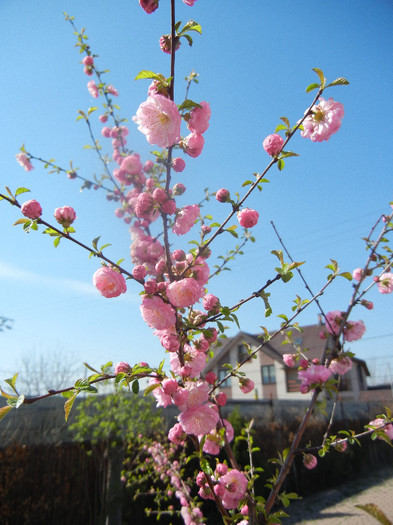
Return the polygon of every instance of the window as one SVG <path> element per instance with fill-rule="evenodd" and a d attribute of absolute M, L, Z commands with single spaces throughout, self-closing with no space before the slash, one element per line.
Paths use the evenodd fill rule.
<path fill-rule="evenodd" d="M 228 368 L 222 366 L 227 363 L 227 359 L 224 358 L 219 361 L 218 366 L 218 370 L 217 375 L 218 377 L 218 381 L 221 381 L 228 374 L 229 370 Z M 220 385 L 220 388 L 230 387 L 231 385 L 231 378 L 229 377 L 225 382 Z"/>
<path fill-rule="evenodd" d="M 222 368 L 221 367 L 218 371 L 218 382 L 220 382 L 228 373 L 228 369 Z M 220 388 L 230 387 L 230 376 L 225 382 L 220 385 Z"/>
<path fill-rule="evenodd" d="M 262 383 L 265 385 L 270 384 L 274 384 L 276 383 L 275 370 L 275 366 L 273 365 L 265 365 L 261 367 L 262 379 Z"/>
<path fill-rule="evenodd" d="M 239 344 L 238 347 L 238 352 L 237 361 L 240 363 L 246 359 L 249 355 L 246 346 L 243 344 Z"/>
<path fill-rule="evenodd" d="M 290 369 L 286 369 L 288 370 L 285 370 L 286 374 L 287 392 L 290 393 L 299 392 L 300 390 L 300 386 L 301 382 L 299 381 L 298 376 L 297 370 Z"/>

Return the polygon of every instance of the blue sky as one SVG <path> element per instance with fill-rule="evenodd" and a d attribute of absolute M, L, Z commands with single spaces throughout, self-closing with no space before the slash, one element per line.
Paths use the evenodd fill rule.
<path fill-rule="evenodd" d="M 269 160 L 261 145 L 265 136 L 273 132 L 282 115 L 294 122 L 299 119 L 314 95 L 305 93 L 305 87 L 317 79 L 311 68 L 321 67 L 329 81 L 344 75 L 351 85 L 333 88 L 326 93 L 344 104 L 345 114 L 341 130 L 326 143 L 316 144 L 297 136 L 290 147 L 301 156 L 288 160 L 282 173 L 275 168 L 267 175 L 271 182 L 247 204 L 260 212 L 260 221 L 254 232 L 257 239 L 233 265 L 232 270 L 211 281 L 209 292 L 217 294 L 227 306 L 249 295 L 274 275 L 275 258 L 269 252 L 280 247 L 269 222 L 273 220 L 295 260 L 305 260 L 304 274 L 314 291 L 323 286 L 330 257 L 337 260 L 344 271 L 363 265 L 365 252 L 362 240 L 381 213 L 387 213 L 393 196 L 391 178 L 392 140 L 389 128 L 393 111 L 390 98 L 393 75 L 392 2 L 384 0 L 348 2 L 328 0 L 321 6 L 310 0 L 271 2 L 252 0 L 246 6 L 235 0 L 198 0 L 192 8 L 178 2 L 177 19 L 184 22 L 191 18 L 202 24 L 203 36 L 195 35 L 192 49 L 184 41 L 176 57 L 176 102 L 184 98 L 184 78 L 193 69 L 199 73 L 199 85 L 192 88 L 191 99 L 209 101 L 213 113 L 202 156 L 187 160 L 187 169 L 175 179 L 188 189 L 178 202 L 183 205 L 199 200 L 203 187 L 213 192 L 222 187 L 243 193 L 242 183 L 263 170 Z M 99 192 L 79 191 L 80 184 L 57 174 L 48 174 L 38 162 L 28 174 L 14 160 L 22 143 L 33 154 L 68 167 L 70 159 L 87 178 L 101 170 L 93 153 L 82 148 L 89 140 L 83 122 L 76 122 L 77 111 L 98 103 L 88 93 L 71 26 L 64 21 L 63 10 L 72 15 L 78 28 L 85 27 L 93 53 L 98 55 L 98 67 L 111 70 L 105 78 L 118 89 L 122 116 L 130 120 L 146 97 L 148 81 L 133 81 L 139 70 L 147 69 L 169 75 L 169 57 L 161 52 L 157 44 L 161 34 L 169 32 L 169 1 L 161 0 L 160 9 L 150 16 L 144 13 L 136 0 L 102 1 L 22 0 L 0 4 L 0 60 L 3 82 L 1 158 L 1 188 L 25 186 L 32 191 L 27 197 L 39 200 L 49 221 L 56 206 L 71 205 L 77 210 L 77 238 L 88 244 L 97 236 L 112 244 L 106 253 L 115 260 L 125 257 L 124 266 L 130 270 L 128 226 L 114 216 L 114 206 Z M 12 225 L 21 215 L 4 201 L 0 205 L 0 314 L 14 319 L 13 329 L 0 334 L 1 378 L 17 371 L 23 358 L 30 355 L 55 352 L 98 366 L 109 360 L 148 361 L 153 365 L 162 360 L 162 350 L 148 327 L 144 325 L 139 312 L 139 287 L 130 281 L 127 294 L 117 299 L 106 300 L 95 291 L 90 279 L 100 264 L 64 240 L 56 250 L 48 237 L 34 231 L 28 235 Z M 363 319 L 368 329 L 363 340 L 350 347 L 370 363 L 388 363 L 393 343 L 392 297 L 371 292 L 375 311 L 355 310 L 353 319 Z M 273 316 L 265 320 L 262 302 L 254 301 L 238 312 L 242 330 L 257 333 L 262 324 L 273 330 L 280 325 L 276 315 L 290 312 L 295 293 L 306 298 L 305 288 L 298 279 L 272 289 Z M 326 310 L 346 309 L 352 285 L 343 279 L 325 293 L 321 302 Z M 147 161 L 151 147 L 130 121 L 129 145 Z M 212 200 L 204 210 L 222 220 L 228 209 Z M 316 323 L 318 310 L 311 308 L 299 320 L 304 324 Z M 233 247 L 231 236 L 217 242 L 216 255 Z"/>

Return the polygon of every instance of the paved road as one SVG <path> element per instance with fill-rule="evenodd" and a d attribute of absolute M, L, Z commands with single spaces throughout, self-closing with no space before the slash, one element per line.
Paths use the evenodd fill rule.
<path fill-rule="evenodd" d="M 376 504 L 393 524 L 393 464 L 381 470 L 377 471 L 366 478 L 357 479 L 352 483 L 337 489 L 328 490 L 292 503 L 288 510 L 290 517 L 282 521 L 284 525 L 378 525 L 379 522 L 363 511 L 354 506 L 358 504 L 364 505 L 370 503 Z"/>

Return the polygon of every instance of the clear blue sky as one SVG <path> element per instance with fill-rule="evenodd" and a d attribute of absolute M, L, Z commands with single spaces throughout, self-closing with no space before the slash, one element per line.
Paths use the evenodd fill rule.
<path fill-rule="evenodd" d="M 379 215 L 390 210 L 388 203 L 393 199 L 391 166 L 393 158 L 392 135 L 389 128 L 393 115 L 390 99 L 393 82 L 393 4 L 387 0 L 347 2 L 328 0 L 322 4 L 309 0 L 272 2 L 253 0 L 245 4 L 236 0 L 198 0 L 192 8 L 178 1 L 177 20 L 196 19 L 202 26 L 203 36 L 195 35 L 193 49 L 184 42 L 176 56 L 176 100 L 181 101 L 184 95 L 184 78 L 193 68 L 200 74 L 198 86 L 192 88 L 191 99 L 209 101 L 213 113 L 202 156 L 187 160 L 187 170 L 175 177 L 188 187 L 178 204 L 185 205 L 198 200 L 204 187 L 214 191 L 221 187 L 242 193 L 241 184 L 269 162 L 261 143 L 285 114 L 294 124 L 313 98 L 304 88 L 317 79 L 311 68 L 322 68 L 329 81 L 343 75 L 351 82 L 349 87 L 334 87 L 325 94 L 343 103 L 346 111 L 341 130 L 327 143 L 315 144 L 298 136 L 290 145 L 301 157 L 288 159 L 284 172 L 270 171 L 268 185 L 250 199 L 249 206 L 259 210 L 260 221 L 254 232 L 257 239 L 233 265 L 232 270 L 211 281 L 209 292 L 217 294 L 227 306 L 249 295 L 274 275 L 275 258 L 269 252 L 280 247 L 269 223 L 273 219 L 295 260 L 305 260 L 304 274 L 315 291 L 325 283 L 325 266 L 332 257 L 348 272 L 364 263 L 365 251 L 361 240 Z M 92 152 L 83 149 L 89 138 L 83 122 L 76 122 L 77 111 L 98 103 L 90 97 L 71 26 L 64 21 L 63 10 L 74 16 L 77 27 L 85 27 L 100 69 L 110 69 L 106 79 L 118 88 L 122 116 L 130 120 L 145 97 L 149 81 L 133 81 L 139 70 L 149 69 L 169 76 L 169 58 L 158 49 L 159 35 L 169 32 L 169 0 L 161 0 L 160 9 L 150 16 L 144 13 L 136 1 L 22 0 L 0 3 L 0 61 L 3 83 L 0 188 L 26 186 L 32 191 L 27 197 L 39 200 L 49 221 L 56 206 L 71 205 L 77 210 L 76 235 L 86 244 L 99 235 L 112 245 L 106 253 L 115 260 L 125 257 L 124 266 L 130 270 L 128 226 L 114 217 L 114 206 L 99 192 L 79 192 L 80 183 L 47 172 L 36 161 L 35 170 L 27 174 L 14 160 L 22 143 L 33 155 L 55 160 L 66 168 L 71 160 L 87 178 L 101 170 Z M 155 366 L 163 357 L 159 344 L 139 314 L 139 287 L 129 281 L 127 295 L 113 300 L 101 298 L 90 281 L 99 264 L 76 247 L 63 241 L 54 249 L 50 238 L 35 232 L 28 235 L 12 225 L 21 215 L 4 201 L 0 205 L 0 314 L 14 319 L 13 330 L 0 333 L 1 379 L 17 371 L 23 357 L 37 353 L 72 354 L 77 362 L 87 361 L 96 367 L 109 360 L 148 361 Z M 393 346 L 392 297 L 371 293 L 376 310 L 357 309 L 352 317 L 364 319 L 367 329 L 364 340 L 351 347 L 370 363 L 377 356 L 387 363 Z M 265 320 L 262 302 L 253 302 L 239 312 L 242 329 L 256 334 L 262 324 L 273 330 L 279 326 L 278 313 L 289 313 L 294 295 L 307 296 L 302 283 L 296 278 L 288 285 L 278 284 L 272 291 L 273 316 Z M 342 279 L 323 296 L 324 309 L 346 309 L 352 285 Z M 147 161 L 150 147 L 131 121 L 129 145 Z M 222 219 L 227 208 L 213 200 L 205 210 Z M 304 324 L 316 323 L 318 310 L 311 308 L 299 320 Z M 233 245 L 229 236 L 216 244 L 221 253 Z"/>

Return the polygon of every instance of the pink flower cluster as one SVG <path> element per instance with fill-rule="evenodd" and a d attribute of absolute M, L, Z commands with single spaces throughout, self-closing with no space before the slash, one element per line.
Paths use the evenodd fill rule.
<path fill-rule="evenodd" d="M 378 289 L 381 294 L 388 294 L 393 292 L 393 273 L 389 272 L 385 272 L 378 278 L 377 285 Z"/>
<path fill-rule="evenodd" d="M 343 336 L 346 341 L 350 342 L 355 341 L 361 338 L 365 332 L 366 328 L 362 320 L 356 321 L 350 321 L 346 320 L 344 325 Z M 326 314 L 326 323 L 325 327 L 326 331 L 330 334 L 335 335 L 339 332 L 340 327 L 343 321 L 344 312 L 338 311 L 331 311 Z"/>
<path fill-rule="evenodd" d="M 384 419 L 382 418 L 378 418 L 376 419 L 371 421 L 367 424 L 373 427 L 378 428 L 383 427 L 383 431 L 387 436 L 389 439 L 393 440 L 393 424 L 385 424 L 388 422 Z"/>
<path fill-rule="evenodd" d="M 300 390 L 302 393 L 306 393 L 313 389 L 321 386 L 330 378 L 332 374 L 332 370 L 322 365 L 311 363 L 308 367 L 304 369 L 300 369 L 298 372 L 298 378 L 301 382 Z"/>
<path fill-rule="evenodd" d="M 211 491 L 210 485 L 212 483 L 215 496 L 219 498 L 226 509 L 236 509 L 244 498 L 246 493 L 248 481 L 244 473 L 236 469 L 229 469 L 227 465 L 223 463 L 218 463 L 213 475 L 210 478 L 210 484 L 208 483 L 207 478 L 205 473 L 201 472 L 197 475 L 197 485 L 200 487 L 199 494 L 203 499 L 214 499 L 214 495 Z"/>
<path fill-rule="evenodd" d="M 314 142 L 321 142 L 330 138 L 332 134 L 336 133 L 339 129 L 341 125 L 341 121 L 344 115 L 344 108 L 342 104 L 330 98 L 327 101 L 321 96 L 318 104 L 312 107 L 311 114 L 307 116 L 303 123 L 303 130 L 300 135 L 305 138 L 309 138 Z"/>

